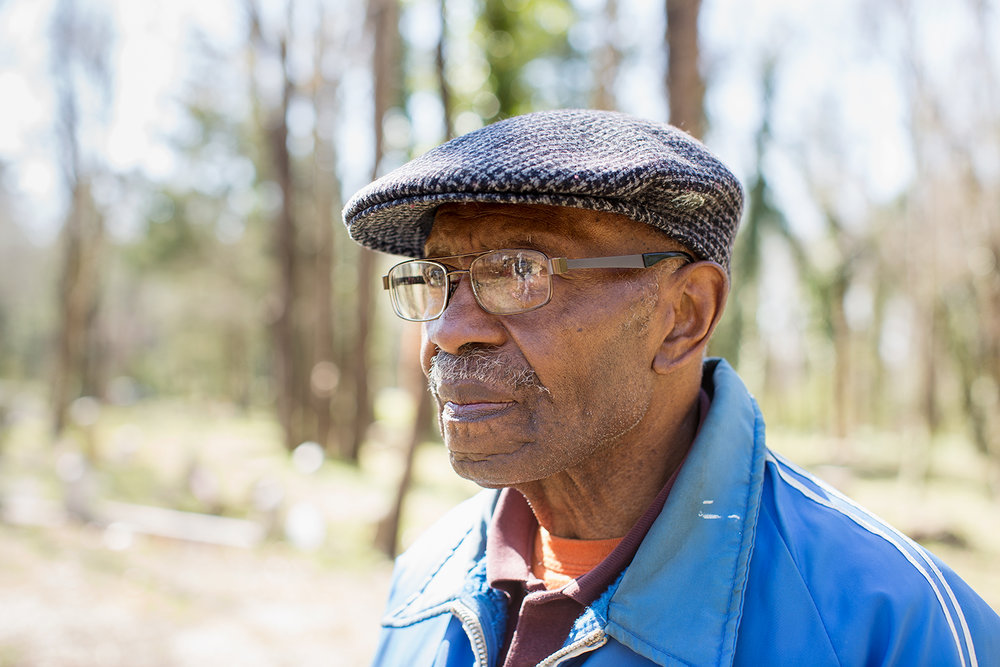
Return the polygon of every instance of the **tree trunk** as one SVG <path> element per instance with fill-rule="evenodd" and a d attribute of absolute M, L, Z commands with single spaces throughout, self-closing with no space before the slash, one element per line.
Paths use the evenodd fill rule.
<path fill-rule="evenodd" d="M 354 409 L 352 429 L 344 456 L 348 461 L 357 462 L 369 426 L 373 420 L 368 371 L 368 352 L 370 345 L 370 340 L 372 301 L 372 284 L 375 280 L 374 267 L 374 252 L 363 247 L 358 257 L 357 274 L 358 279 L 356 320 L 357 328 L 352 358 L 354 387 Z"/>
<path fill-rule="evenodd" d="M 292 92 L 292 84 L 286 71 L 287 43 L 284 37 L 279 45 L 282 70 L 285 74 L 284 88 L 281 107 L 273 114 L 270 132 L 271 155 L 278 183 L 282 193 L 282 201 L 274 232 L 274 247 L 278 268 L 278 282 L 273 325 L 274 347 L 274 372 L 278 418 L 282 428 L 286 447 L 291 449 L 298 445 L 301 437 L 301 407 L 298 399 L 300 379 L 297 372 L 295 339 L 296 335 L 295 319 L 297 287 L 296 223 L 294 209 L 295 188 L 291 160 L 287 144 L 288 130 L 286 118 Z"/>
<path fill-rule="evenodd" d="M 703 137 L 704 125 L 704 115 L 703 104 L 705 87 L 701 74 L 698 35 L 698 22 L 701 0 L 666 0 L 667 23 L 666 30 L 666 45 L 668 57 L 667 82 L 671 123 L 698 138 Z"/>
<path fill-rule="evenodd" d="M 445 140 L 449 140 L 455 136 L 452 98 L 450 88 L 447 79 L 446 61 L 447 27 L 447 9 L 446 0 L 439 0 L 440 28 L 441 32 L 436 46 L 435 59 L 436 71 L 438 82 L 440 99 L 442 106 L 444 122 Z"/>
<path fill-rule="evenodd" d="M 834 351 L 833 388 L 833 434 L 838 444 L 833 456 L 841 463 L 849 463 L 851 456 L 848 438 L 851 423 L 850 414 L 851 392 L 850 387 L 852 374 L 850 334 L 845 307 L 845 298 L 847 293 L 849 268 L 843 264 L 838 270 L 832 281 L 830 303 L 831 333 Z"/>
<path fill-rule="evenodd" d="M 431 396 L 423 381 L 423 376 L 418 363 L 419 339 L 419 332 L 414 336 L 412 331 L 408 330 L 403 333 L 401 356 L 402 360 L 400 373 L 404 376 L 410 392 L 416 399 L 416 408 L 410 436 L 405 450 L 403 471 L 398 482 L 393 503 L 388 513 L 379 523 L 376 535 L 376 547 L 390 558 L 395 558 L 399 550 L 399 537 L 404 504 L 411 485 L 416 451 L 429 429 L 431 421 Z"/>
<path fill-rule="evenodd" d="M 87 368 L 94 368 L 88 357 L 94 350 L 94 332 L 98 295 L 99 258 L 103 234 L 103 222 L 92 201 L 89 188 L 85 182 L 77 182 L 73 188 L 71 207 L 63 231 L 64 246 L 61 278 L 59 284 L 59 304 L 60 322 L 57 338 L 52 390 L 53 430 L 57 436 L 66 426 L 69 404 L 86 389 L 94 389 L 92 372 L 88 373 Z"/>
<path fill-rule="evenodd" d="M 397 70 L 399 34 L 398 27 L 399 15 L 398 0 L 370 0 L 368 18 L 373 35 L 374 50 L 372 64 L 375 84 L 373 118 L 375 144 L 371 180 L 378 177 L 384 150 L 383 120 L 398 92 L 398 74 Z M 368 356 L 373 295 L 375 256 L 373 252 L 363 248 L 359 254 L 357 268 L 357 307 L 356 316 L 357 328 L 352 357 L 355 394 L 352 436 L 344 451 L 345 458 L 357 462 L 368 427 L 373 420 L 368 375 Z"/>
<path fill-rule="evenodd" d="M 323 76 L 322 59 L 327 47 L 325 35 L 325 17 L 321 6 L 318 20 L 314 74 L 313 103 L 317 120 L 314 130 L 313 188 L 315 211 L 314 297 L 313 357 L 310 375 L 311 400 L 314 416 L 316 441 L 327 451 L 333 451 L 332 401 L 339 378 L 339 370 L 334 362 L 335 354 L 334 346 L 332 277 L 335 240 L 333 231 L 334 209 L 339 207 L 340 193 L 336 173 L 336 153 L 332 139 L 324 133 L 324 119 L 333 116 L 332 110 L 335 85 Z"/>
<path fill-rule="evenodd" d="M 419 446 L 431 425 L 431 395 L 421 381 L 414 395 L 416 399 L 416 411 L 413 416 L 413 423 L 403 460 L 403 472 L 396 487 L 396 493 L 389 511 L 379 524 L 375 536 L 375 547 L 390 558 L 395 558 L 399 551 L 399 534 L 403 516 L 403 507 L 413 479 L 413 466 Z M 415 375 L 422 381 L 423 377 L 418 364 L 410 364 L 416 371 Z M 411 352 L 409 359 L 414 358 Z"/>
<path fill-rule="evenodd" d="M 100 268 L 104 233 L 104 220 L 95 205 L 90 186 L 94 171 L 81 156 L 79 98 L 86 93 L 109 95 L 107 26 L 98 15 L 79 16 L 74 0 L 64 0 L 58 4 L 51 26 L 51 42 L 54 79 L 58 106 L 57 127 L 62 153 L 61 160 L 71 201 L 62 232 L 63 252 L 58 299 L 59 322 L 52 379 L 52 428 L 57 437 L 66 426 L 69 404 L 86 391 L 100 393 L 98 361 L 94 356 L 99 342 L 96 334 Z M 78 64 L 82 71 L 70 65 Z"/>
<path fill-rule="evenodd" d="M 519 58 L 513 58 L 508 55 L 498 57 L 494 49 L 486 48 L 484 55 L 490 67 L 490 81 L 499 104 L 496 114 L 492 117 L 483 119 L 488 122 L 516 115 L 523 94 L 519 85 L 519 75 L 523 64 Z M 505 0 L 484 0 L 481 18 L 486 24 L 486 34 L 488 39 L 503 35 L 511 38 L 519 32 L 518 15 L 507 8 Z"/>
<path fill-rule="evenodd" d="M 599 109 L 613 110 L 617 108 L 617 101 L 614 87 L 623 56 L 617 46 L 618 41 L 616 31 L 618 16 L 618 0 L 605 0 L 603 23 L 604 35 L 596 60 L 595 87 L 593 102 L 593 107 Z"/>

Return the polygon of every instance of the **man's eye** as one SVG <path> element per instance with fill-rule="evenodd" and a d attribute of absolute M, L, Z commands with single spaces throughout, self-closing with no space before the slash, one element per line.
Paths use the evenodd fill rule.
<path fill-rule="evenodd" d="M 532 276 L 535 272 L 533 263 L 523 258 L 519 258 L 513 261 L 512 273 L 520 278 L 526 278 Z"/>
<path fill-rule="evenodd" d="M 427 285 L 438 287 L 444 283 L 445 273 L 436 267 L 432 267 L 424 272 L 423 278 Z"/>

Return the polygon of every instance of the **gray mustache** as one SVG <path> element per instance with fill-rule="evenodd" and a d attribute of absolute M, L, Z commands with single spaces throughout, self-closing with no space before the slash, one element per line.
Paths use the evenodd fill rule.
<path fill-rule="evenodd" d="M 440 350 L 431 360 L 428 381 L 430 391 L 436 395 L 437 389 L 441 384 L 472 380 L 495 387 L 507 389 L 512 392 L 524 388 L 533 388 L 541 392 L 550 393 L 548 389 L 542 384 L 534 370 L 529 367 L 518 367 L 511 355 L 494 347 L 477 347 L 466 350 L 460 350 L 456 356 Z"/>

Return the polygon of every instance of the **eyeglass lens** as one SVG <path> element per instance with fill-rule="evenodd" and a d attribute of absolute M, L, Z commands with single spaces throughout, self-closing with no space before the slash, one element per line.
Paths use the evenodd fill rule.
<path fill-rule="evenodd" d="M 468 270 L 476 300 L 483 309 L 494 314 L 515 314 L 535 309 L 546 303 L 551 295 L 551 284 L 547 256 L 538 251 L 528 250 L 497 250 L 475 257 Z M 395 266 L 388 276 L 392 301 L 397 314 L 407 320 L 424 321 L 439 317 L 447 304 L 449 279 L 444 266 L 435 261 L 414 260 Z M 458 275 L 449 280 L 459 280 Z"/>
<path fill-rule="evenodd" d="M 397 314 L 406 320 L 421 321 L 435 318 L 443 312 L 447 298 L 447 279 L 444 267 L 437 263 L 417 260 L 396 265 L 389 274 L 391 300 Z"/>

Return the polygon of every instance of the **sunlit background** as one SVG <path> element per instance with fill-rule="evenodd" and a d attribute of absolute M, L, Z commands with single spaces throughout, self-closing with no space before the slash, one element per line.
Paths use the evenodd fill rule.
<path fill-rule="evenodd" d="M 1000 88 L 1000 6 L 992 0 L 847 0 L 814 4 L 785 0 L 234 0 L 151 2 L 120 0 L 0 0 L 0 563 L 0 665 L 364 664 L 372 653 L 392 554 L 473 487 L 453 476 L 437 439 L 414 355 L 416 332 L 392 318 L 377 280 L 392 259 L 359 250 L 342 229 L 343 201 L 371 179 L 448 138 L 510 115 L 555 106 L 612 108 L 683 125 L 730 164 L 747 189 L 748 203 L 733 262 L 734 290 L 711 353 L 730 358 L 765 409 L 772 446 L 814 469 L 937 552 L 1000 610 Z"/>

